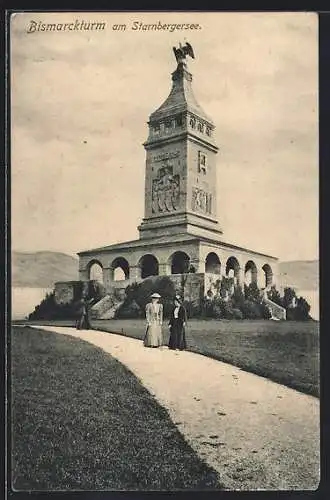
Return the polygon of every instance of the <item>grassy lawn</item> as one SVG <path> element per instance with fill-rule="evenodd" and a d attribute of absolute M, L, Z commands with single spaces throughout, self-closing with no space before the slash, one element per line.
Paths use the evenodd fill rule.
<path fill-rule="evenodd" d="M 224 361 L 256 374 L 266 377 L 274 381 L 308 394 L 319 396 L 319 323 L 312 321 L 304 322 L 249 321 L 189 320 L 187 332 L 187 341 L 189 350 Z M 142 340 L 145 330 L 144 320 L 96 320 L 92 322 L 93 328 L 105 331 L 121 333 Z M 74 321 L 48 322 L 64 326 L 74 326 Z M 168 332 L 165 325 L 164 332 L 165 342 L 168 342 Z M 47 324 L 44 320 L 41 324 Z"/>
<path fill-rule="evenodd" d="M 268 378 L 274 381 L 308 394 L 319 396 L 319 327 L 317 322 L 242 321 L 190 320 L 187 329 L 187 341 L 189 350 L 232 364 L 251 372 Z M 143 338 L 145 329 L 144 322 L 137 320 L 106 320 L 93 322 L 93 327 L 102 330 L 122 333 L 139 339 Z M 166 343 L 169 337 L 166 326 L 164 330 Z"/>
<path fill-rule="evenodd" d="M 17 490 L 135 490 L 220 489 L 216 473 L 202 462 L 188 445 L 169 418 L 168 414 L 128 370 L 108 354 L 86 342 L 68 337 L 33 329 L 13 326 L 11 353 L 12 375 L 12 467 L 13 488 Z"/>

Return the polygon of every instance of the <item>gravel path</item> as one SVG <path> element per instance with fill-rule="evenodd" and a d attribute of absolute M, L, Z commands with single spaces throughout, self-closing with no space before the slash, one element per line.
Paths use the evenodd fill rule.
<path fill-rule="evenodd" d="M 141 341 L 118 335 L 89 330 L 78 331 L 72 328 L 45 326 L 37 328 L 80 338 L 102 348 L 128 367 L 163 406 L 167 408 L 172 419 L 187 441 L 200 457 L 218 472 L 221 484 L 228 490 L 259 490 L 317 489 L 319 481 L 319 400 L 224 363 L 190 352 L 169 351 L 166 346 L 155 350 L 144 348 Z"/>

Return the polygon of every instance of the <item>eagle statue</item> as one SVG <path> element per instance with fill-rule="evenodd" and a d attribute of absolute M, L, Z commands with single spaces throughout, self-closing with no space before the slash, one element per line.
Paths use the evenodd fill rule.
<path fill-rule="evenodd" d="M 173 47 L 173 50 L 177 63 L 183 63 L 185 60 L 187 55 L 194 59 L 195 58 L 193 49 L 191 45 L 187 42 L 186 43 L 183 47 L 181 43 L 179 43 L 179 48 Z"/>

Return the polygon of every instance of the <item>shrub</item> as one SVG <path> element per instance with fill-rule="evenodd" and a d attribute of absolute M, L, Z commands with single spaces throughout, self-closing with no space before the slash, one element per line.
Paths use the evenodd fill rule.
<path fill-rule="evenodd" d="M 184 303 L 183 304 L 186 310 L 187 316 L 189 318 L 196 318 L 201 316 L 202 314 L 202 307 L 198 302 L 188 301 L 184 301 Z"/>
<path fill-rule="evenodd" d="M 284 294 L 282 300 L 283 307 L 287 308 L 285 309 L 292 307 L 297 298 L 295 290 L 289 287 L 285 287 L 287 288 L 284 288 Z"/>
<path fill-rule="evenodd" d="M 220 306 L 222 314 L 222 317 L 225 319 L 234 319 L 234 309 L 231 300 L 227 301 L 222 301 Z"/>
<path fill-rule="evenodd" d="M 250 302 L 255 302 L 253 303 L 260 304 L 262 301 L 262 294 L 260 290 L 255 282 L 252 282 L 248 285 L 244 285 L 244 295 L 246 300 Z"/>
<path fill-rule="evenodd" d="M 140 283 L 134 283 L 128 286 L 125 291 L 126 295 L 124 303 L 117 311 L 116 318 L 123 317 L 122 314 L 130 314 L 132 318 L 144 317 L 144 313 L 146 305 L 150 300 L 151 293 L 158 292 L 161 296 L 161 302 L 164 308 L 164 317 L 168 317 L 173 307 L 173 300 L 176 293 L 174 285 L 170 278 L 166 276 L 152 276 L 154 277 L 147 278 Z M 130 304 L 135 303 L 138 307 L 138 309 Z"/>
<path fill-rule="evenodd" d="M 244 318 L 243 314 L 241 310 L 237 308 L 234 308 L 232 309 L 233 319 L 240 320 L 244 319 Z"/>
<path fill-rule="evenodd" d="M 212 313 L 211 317 L 215 318 L 216 319 L 220 319 L 225 316 L 223 314 L 223 309 L 220 305 L 216 304 L 214 304 L 212 308 Z"/>
<path fill-rule="evenodd" d="M 311 319 L 309 315 L 310 309 L 311 308 L 307 300 L 302 297 L 299 297 L 297 302 L 296 313 L 296 319 L 299 320 L 306 320 Z"/>
<path fill-rule="evenodd" d="M 28 315 L 28 320 L 68 320 L 77 319 L 79 316 L 81 311 L 80 298 L 83 292 L 84 288 L 86 288 L 87 294 L 86 296 L 88 301 L 90 301 L 90 305 L 92 305 L 99 301 L 105 294 L 105 290 L 103 285 L 96 281 L 91 280 L 86 283 L 82 281 L 78 284 L 77 297 L 71 302 L 67 304 L 57 304 L 55 300 L 55 295 L 54 291 L 46 294 L 45 298 L 41 302 L 40 304 L 35 307 L 34 311 Z"/>
<path fill-rule="evenodd" d="M 273 302 L 278 305 L 284 307 L 283 300 L 279 292 L 274 285 L 273 285 L 269 291 L 267 293 L 268 298 Z"/>
<path fill-rule="evenodd" d="M 236 286 L 234 290 L 234 293 L 231 299 L 233 304 L 233 307 L 239 310 L 241 310 L 245 300 L 244 294 L 241 288 L 242 287 Z"/>
<path fill-rule="evenodd" d="M 261 314 L 260 305 L 255 302 L 251 300 L 245 300 L 244 305 L 243 303 L 242 311 L 244 318 L 249 319 L 259 319 L 262 317 Z"/>
<path fill-rule="evenodd" d="M 218 288 L 221 298 L 226 298 L 226 297 L 228 293 L 230 294 L 233 288 L 234 284 L 234 278 L 227 277 L 223 276 L 221 280 L 217 282 Z"/>
<path fill-rule="evenodd" d="M 57 304 L 55 301 L 55 296 L 54 292 L 50 293 L 45 295 L 47 296 L 42 300 L 40 304 L 36 306 L 33 312 L 29 314 L 28 319 L 31 320 L 45 320 L 68 319 L 76 319 L 79 314 L 79 306 L 77 302 L 73 302 L 68 304 Z"/>
<path fill-rule="evenodd" d="M 213 299 L 207 298 L 208 297 L 204 297 L 202 300 L 201 305 L 201 315 L 204 317 L 209 318 L 213 317 Z"/>
<path fill-rule="evenodd" d="M 271 319 L 272 315 L 268 307 L 264 301 L 260 304 L 260 308 L 261 318 L 264 319 Z"/>
<path fill-rule="evenodd" d="M 139 318 L 143 316 L 143 312 L 135 300 L 134 300 L 130 302 L 124 301 L 124 302 L 118 309 L 116 312 L 116 318 L 121 319 L 132 319 Z"/>

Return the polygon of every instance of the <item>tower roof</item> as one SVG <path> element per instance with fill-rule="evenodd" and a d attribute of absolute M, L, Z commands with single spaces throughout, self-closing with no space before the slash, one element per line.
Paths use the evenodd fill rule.
<path fill-rule="evenodd" d="M 209 124 L 213 125 L 213 121 L 204 111 L 198 103 L 194 95 L 191 83 L 192 81 L 192 74 L 188 71 L 185 63 L 179 62 L 176 70 L 172 74 L 172 88 L 170 94 L 161 106 L 154 112 L 150 116 L 150 121 L 153 122 L 173 115 L 177 113 L 189 111 L 208 122 Z"/>

